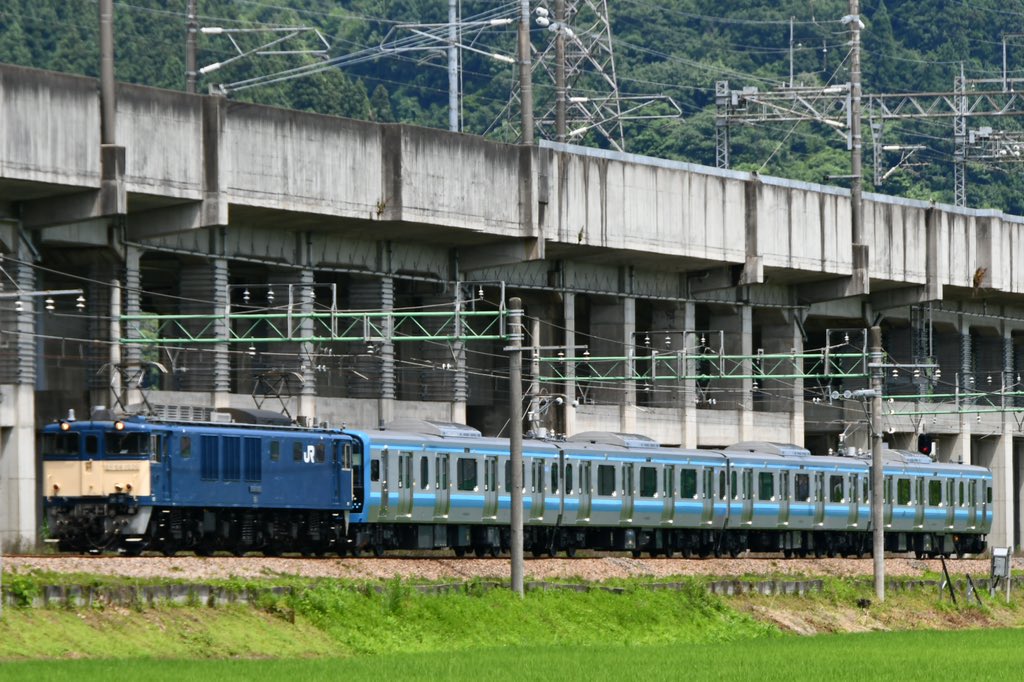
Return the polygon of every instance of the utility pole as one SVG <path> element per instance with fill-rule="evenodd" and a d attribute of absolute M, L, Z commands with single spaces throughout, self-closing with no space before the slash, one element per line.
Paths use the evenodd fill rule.
<path fill-rule="evenodd" d="M 459 57 L 457 28 L 458 20 L 457 0 L 448 0 L 448 39 L 449 45 L 447 50 L 448 64 L 449 96 L 449 130 L 453 132 L 459 132 L 460 128 L 459 121 L 459 80 L 458 76 L 459 66 Z"/>
<path fill-rule="evenodd" d="M 100 0 L 99 5 L 101 67 L 100 71 L 101 91 L 101 144 L 108 145 L 115 145 L 115 85 L 114 62 L 113 9 L 113 0 Z"/>
<path fill-rule="evenodd" d="M 880 603 L 885 601 L 885 565 L 884 561 L 883 490 L 882 433 L 882 401 L 883 379 L 881 328 L 873 325 L 870 329 L 870 351 L 871 387 L 873 392 L 870 429 L 872 440 L 871 495 L 870 506 L 872 528 L 874 583 L 876 597 Z"/>
<path fill-rule="evenodd" d="M 521 12 L 518 36 L 519 48 L 519 68 L 521 99 L 521 143 L 525 145 L 532 145 L 534 141 L 534 131 L 531 50 L 530 33 L 530 0 L 521 0 Z"/>
<path fill-rule="evenodd" d="M 555 20 L 559 27 L 556 33 L 555 41 L 556 69 L 555 87 L 556 91 L 556 140 L 562 143 L 566 142 L 566 49 L 566 37 L 564 28 L 567 21 L 565 0 L 556 0 L 555 7 Z"/>
<path fill-rule="evenodd" d="M 509 383 L 510 427 L 510 457 L 511 479 L 510 525 L 511 590 L 520 596 L 524 596 L 523 465 L 522 400 L 522 303 L 519 297 L 510 298 L 508 311 L 509 327 L 508 331 L 510 358 Z"/>
<path fill-rule="evenodd" d="M 794 21 L 795 17 L 791 16 L 789 23 L 789 86 L 790 88 L 794 87 Z"/>
<path fill-rule="evenodd" d="M 196 93 L 197 65 L 197 49 L 196 36 L 198 31 L 197 10 L 197 4 L 198 0 L 188 0 L 187 11 L 186 50 L 186 93 Z"/>
<path fill-rule="evenodd" d="M 863 26 L 859 17 L 859 0 L 849 0 L 849 23 L 852 35 L 851 46 L 851 68 L 850 79 L 851 87 L 850 118 L 851 153 L 851 208 L 852 240 L 854 245 L 865 245 L 862 206 L 862 153 L 861 108 L 862 89 L 861 78 L 860 32 Z M 854 265 L 864 268 L 866 279 L 867 262 Z"/>

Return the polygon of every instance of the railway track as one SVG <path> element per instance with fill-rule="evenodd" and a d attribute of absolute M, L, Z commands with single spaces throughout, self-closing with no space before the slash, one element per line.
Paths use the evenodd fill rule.
<path fill-rule="evenodd" d="M 355 580 L 374 580 L 398 577 L 429 580 L 481 578 L 507 579 L 509 575 L 509 558 L 458 558 L 438 553 L 401 553 L 375 558 L 334 557 L 320 558 L 293 556 L 276 557 L 215 555 L 211 557 L 179 556 L 145 556 L 24 554 L 4 557 L 4 570 L 18 572 L 40 571 L 67 574 L 77 573 L 135 578 L 168 578 L 188 580 L 290 576 Z M 570 579 L 599 580 L 628 577 L 714 576 L 725 577 L 758 575 L 769 576 L 830 576 L 846 578 L 867 578 L 873 574 L 872 559 L 786 559 L 768 556 L 752 556 L 729 559 L 633 558 L 630 554 L 606 555 L 573 558 L 527 558 L 526 575 L 535 579 Z M 893 556 L 886 560 L 886 575 L 895 578 L 919 578 L 935 575 L 942 571 L 940 561 Z M 950 573 L 986 576 L 990 570 L 987 559 L 947 560 Z"/>

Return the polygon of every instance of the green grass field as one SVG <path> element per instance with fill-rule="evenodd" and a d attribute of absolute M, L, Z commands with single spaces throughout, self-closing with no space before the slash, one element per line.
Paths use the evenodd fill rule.
<path fill-rule="evenodd" d="M 0 679 L 81 682 L 127 680 L 182 682 L 190 680 L 245 681 L 378 679 L 383 680 L 539 680 L 576 679 L 599 680 L 675 680 L 842 681 L 889 680 L 932 682 L 937 679 L 974 680 L 1016 679 L 1024 662 L 1019 630 L 883 633 L 761 639 L 712 644 L 634 645 L 484 648 L 458 652 L 361 656 L 349 659 L 301 659 L 192 661 L 141 659 L 0 663 Z"/>

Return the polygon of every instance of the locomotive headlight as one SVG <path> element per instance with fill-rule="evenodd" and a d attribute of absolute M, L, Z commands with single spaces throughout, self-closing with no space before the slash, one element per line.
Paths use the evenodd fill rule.
<path fill-rule="evenodd" d="M 61 421 L 60 424 L 60 430 L 63 431 L 67 431 L 71 428 L 69 423 L 65 421 Z"/>
<path fill-rule="evenodd" d="M 118 431 L 120 431 L 124 430 L 125 426 L 124 422 L 119 420 L 114 422 L 114 429 Z"/>
<path fill-rule="evenodd" d="M 133 489 L 131 484 L 129 483 L 125 485 L 126 492 L 131 493 Z"/>

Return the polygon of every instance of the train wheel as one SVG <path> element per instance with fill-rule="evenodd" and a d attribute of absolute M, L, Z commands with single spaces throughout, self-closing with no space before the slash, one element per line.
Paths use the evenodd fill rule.
<path fill-rule="evenodd" d="M 664 556 L 669 559 L 673 558 L 675 555 L 675 550 L 672 546 L 667 546 L 664 550 Z"/>
<path fill-rule="evenodd" d="M 372 547 L 372 552 L 375 557 L 379 557 L 383 556 L 385 550 L 384 549 L 383 545 L 379 543 L 375 543 Z"/>
<path fill-rule="evenodd" d="M 461 558 L 465 557 L 468 549 L 464 546 L 457 546 L 453 548 L 456 557 Z"/>
<path fill-rule="evenodd" d="M 692 548 L 688 545 L 684 545 L 681 552 L 683 558 L 688 559 L 692 558 L 693 552 Z"/>
<path fill-rule="evenodd" d="M 489 554 L 492 558 L 496 558 L 500 556 L 501 552 L 501 548 L 497 545 L 491 545 L 489 548 Z"/>
<path fill-rule="evenodd" d="M 531 549 L 531 554 L 534 558 L 538 558 L 542 556 L 545 552 L 544 548 L 536 546 Z"/>
<path fill-rule="evenodd" d="M 564 549 L 567 558 L 575 558 L 577 553 L 577 547 L 571 546 Z"/>
<path fill-rule="evenodd" d="M 475 557 L 480 558 L 484 558 L 488 553 L 488 546 L 483 545 L 479 545 L 474 548 Z"/>
<path fill-rule="evenodd" d="M 794 555 L 794 553 L 792 549 L 784 549 L 783 551 L 783 555 L 785 559 L 792 559 Z"/>
<path fill-rule="evenodd" d="M 641 557 L 642 555 L 642 550 L 637 549 L 633 549 L 631 553 L 633 558 L 637 559 Z"/>
<path fill-rule="evenodd" d="M 354 558 L 358 558 L 362 556 L 362 548 L 355 545 L 353 545 L 350 550 L 351 556 Z"/>
<path fill-rule="evenodd" d="M 348 548 L 345 546 L 339 546 L 336 552 L 339 557 L 344 557 L 346 556 L 348 552 Z"/>
<path fill-rule="evenodd" d="M 736 545 L 731 545 L 728 549 L 729 556 L 732 558 L 737 558 L 741 551 L 740 547 Z"/>

